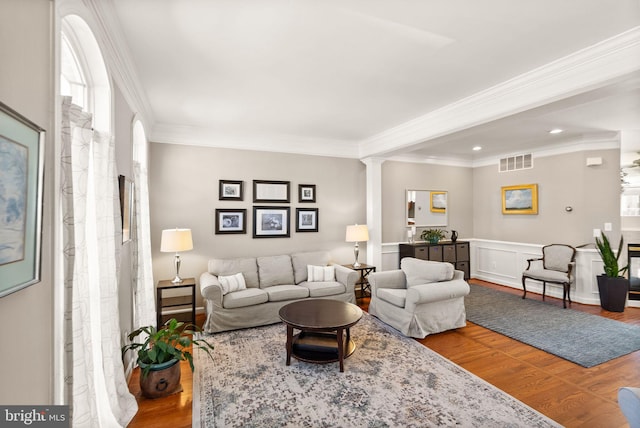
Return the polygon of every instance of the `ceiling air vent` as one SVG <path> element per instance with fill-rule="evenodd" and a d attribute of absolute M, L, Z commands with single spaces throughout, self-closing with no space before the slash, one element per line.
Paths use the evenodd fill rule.
<path fill-rule="evenodd" d="M 499 166 L 499 172 L 503 172 L 514 171 L 524 169 L 529 169 L 533 167 L 532 154 L 522 154 L 508 157 L 500 159 Z"/>

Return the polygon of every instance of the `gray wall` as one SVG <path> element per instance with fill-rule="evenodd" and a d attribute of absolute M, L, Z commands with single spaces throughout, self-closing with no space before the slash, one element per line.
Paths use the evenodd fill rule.
<path fill-rule="evenodd" d="M 382 242 L 407 242 L 407 237 L 405 223 L 406 190 L 410 189 L 423 190 L 444 190 L 448 192 L 448 225 L 444 230 L 456 230 L 461 238 L 473 238 L 473 211 L 472 184 L 473 170 L 469 168 L 424 164 L 389 161 L 385 161 L 382 165 Z M 418 228 L 417 236 L 425 228 Z"/>
<path fill-rule="evenodd" d="M 300 251 L 329 250 L 336 263 L 351 263 L 353 258 L 352 244 L 344 242 L 346 225 L 366 222 L 365 196 L 365 165 L 358 160 L 315 156 L 223 149 L 152 143 L 150 150 L 150 201 L 152 248 L 154 256 L 154 280 L 170 279 L 174 277 L 173 254 L 159 252 L 161 233 L 163 229 L 179 227 L 192 229 L 194 250 L 182 254 L 181 277 L 197 277 L 207 269 L 207 260 L 214 257 L 226 258 L 284 254 Z M 291 181 L 291 204 L 254 204 L 259 205 L 287 206 L 291 208 L 291 238 L 252 238 L 253 202 L 252 183 L 254 179 Z M 247 235 L 214 235 L 214 213 L 216 208 L 247 209 Z M 297 207 L 319 207 L 319 233 L 295 233 L 295 211 Z M 219 179 L 244 181 L 244 201 L 218 201 Z M 298 184 L 316 184 L 316 203 L 298 203 Z M 362 246 L 360 259 L 364 262 L 365 246 Z M 203 304 L 198 292 L 198 305 Z"/>
<path fill-rule="evenodd" d="M 539 244 L 560 243 L 579 245 L 594 242 L 593 228 L 603 229 L 605 221 L 612 223 L 613 231 L 606 234 L 616 240 L 620 237 L 620 183 L 619 174 L 620 156 L 617 150 L 586 151 L 547 157 L 534 157 L 534 168 L 512 172 L 498 173 L 496 165 L 473 169 L 473 230 L 475 238 Z M 505 186 L 537 183 L 539 196 L 539 215 L 503 215 L 501 211 L 501 186 Z M 586 157 L 602 157 L 603 165 L 586 167 Z M 565 206 L 571 206 L 574 210 L 569 213 L 565 211 Z"/>
<path fill-rule="evenodd" d="M 0 353 L 0 363 L 3 388 L 0 388 L 0 403 L 5 405 L 18 404 L 48 404 L 52 402 L 52 336 L 53 262 L 52 251 L 53 231 L 54 171 L 54 150 L 53 127 L 51 122 L 52 92 L 51 35 L 50 8 L 52 4 L 49 0 L 3 0 L 0 4 L 0 52 L 2 59 L 0 70 L 0 100 L 46 130 L 46 153 L 42 245 L 42 269 L 40 282 L 0 299 L 0 339 L 5 351 Z"/>

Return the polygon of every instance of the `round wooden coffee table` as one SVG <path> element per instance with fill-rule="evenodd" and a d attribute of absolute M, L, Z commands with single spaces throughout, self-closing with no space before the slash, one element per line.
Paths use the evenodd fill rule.
<path fill-rule="evenodd" d="M 299 360 L 308 362 L 319 363 L 339 362 L 340 372 L 344 372 L 344 359 L 351 355 L 355 349 L 355 345 L 350 337 L 350 327 L 356 324 L 362 317 L 362 310 L 356 305 L 342 301 L 326 299 L 309 299 L 290 303 L 281 308 L 279 312 L 280 317 L 287 327 L 286 358 L 286 366 L 290 365 L 292 355 Z M 301 331 L 294 336 L 294 329 Z"/>

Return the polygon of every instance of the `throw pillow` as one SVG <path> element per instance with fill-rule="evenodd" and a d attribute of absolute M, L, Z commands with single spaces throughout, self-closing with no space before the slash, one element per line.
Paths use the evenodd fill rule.
<path fill-rule="evenodd" d="M 219 276 L 218 279 L 222 287 L 223 295 L 236 291 L 247 289 L 244 277 L 242 273 L 236 273 L 238 274 L 227 276 Z"/>
<path fill-rule="evenodd" d="M 310 282 L 318 282 L 335 281 L 335 266 L 319 266 L 307 265 L 307 280 Z"/>

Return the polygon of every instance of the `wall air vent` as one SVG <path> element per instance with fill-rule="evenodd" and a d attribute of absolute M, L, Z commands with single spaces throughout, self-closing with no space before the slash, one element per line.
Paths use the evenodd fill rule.
<path fill-rule="evenodd" d="M 532 154 L 524 154 L 516 155 L 500 159 L 499 166 L 499 172 L 504 172 L 520 170 L 525 169 L 529 169 L 533 168 L 533 163 Z"/>

